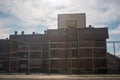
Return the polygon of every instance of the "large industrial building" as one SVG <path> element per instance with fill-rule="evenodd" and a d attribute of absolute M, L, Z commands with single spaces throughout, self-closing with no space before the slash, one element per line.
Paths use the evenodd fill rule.
<path fill-rule="evenodd" d="M 0 40 L 0 72 L 9 72 L 9 73 L 13 72 L 17 72 L 36 73 L 36 72 L 41 73 L 46 73 L 51 74 L 49 73 L 69 74 L 89 74 L 94 73 L 92 74 L 99 73 L 106 73 L 108 72 L 107 61 L 106 41 L 108 37 L 108 29 L 106 28 L 95 28 L 91 26 L 87 27 L 86 26 L 85 14 L 83 13 L 79 13 L 81 14 L 59 14 L 58 17 L 58 29 L 50 29 L 46 30 L 44 34 L 37 34 L 34 32 L 31 34 L 24 34 L 23 30 L 19 35 L 16 30 L 15 32 L 16 33 L 12 35 L 11 34 L 9 39 L 5 40 Z"/>

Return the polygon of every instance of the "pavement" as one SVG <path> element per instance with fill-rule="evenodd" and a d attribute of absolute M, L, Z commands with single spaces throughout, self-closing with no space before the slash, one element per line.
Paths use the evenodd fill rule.
<path fill-rule="evenodd" d="M 42 74 L 43 75 L 39 74 L 33 74 L 27 75 L 23 74 L 17 75 L 19 74 L 15 75 L 7 75 L 3 74 L 1 75 L 0 76 L 0 80 L 120 80 L 120 75 L 54 75 L 56 74 L 52 75 L 48 75 Z"/>

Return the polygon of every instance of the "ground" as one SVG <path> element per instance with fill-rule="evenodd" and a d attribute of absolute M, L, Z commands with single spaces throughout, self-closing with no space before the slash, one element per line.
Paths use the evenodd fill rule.
<path fill-rule="evenodd" d="M 19 74 L 15 75 L 7 75 L 3 74 L 1 75 L 0 76 L 0 80 L 120 80 L 120 75 L 52 75 L 38 74 L 27 75 L 21 74 L 17 75 Z"/>

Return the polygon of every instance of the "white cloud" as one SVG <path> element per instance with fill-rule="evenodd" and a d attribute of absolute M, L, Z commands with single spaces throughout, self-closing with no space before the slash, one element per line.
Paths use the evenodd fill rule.
<path fill-rule="evenodd" d="M 0 18 L 0 39 L 4 38 L 5 40 L 6 36 L 7 38 L 9 34 L 8 33 L 8 28 L 3 27 L 7 25 L 6 24 L 4 20 L 3 19 L 1 20 Z"/>
<path fill-rule="evenodd" d="M 117 51 L 116 53 L 116 57 L 117 55 L 120 59 L 120 51 Z"/>
<path fill-rule="evenodd" d="M 32 26 L 40 24 L 49 24 L 50 27 L 50 25 L 47 20 L 48 19 L 56 18 L 56 15 L 59 13 L 70 13 L 79 12 L 83 12 L 87 13 L 87 22 L 88 26 L 90 24 L 102 23 L 106 23 L 109 22 L 118 18 L 120 11 L 119 12 L 119 7 L 117 6 L 115 2 L 113 3 L 110 2 L 114 2 L 111 0 L 107 2 L 95 0 L 87 1 L 89 0 L 35 0 L 37 1 L 31 0 L 12 0 L 14 1 L 9 0 L 5 0 L 6 2 L 8 5 L 5 5 L 10 12 L 15 15 L 22 21 L 24 25 L 29 26 L 33 25 Z M 102 11 L 105 9 L 106 9 L 106 11 Z M 60 8 L 60 7 L 62 7 L 61 11 Z M 102 7 L 100 6 L 101 4 L 102 6 Z M 114 16 L 111 16 L 112 15 Z"/>
<path fill-rule="evenodd" d="M 119 26 L 116 28 L 110 31 L 111 34 L 119 34 L 120 36 L 120 23 Z"/>
<path fill-rule="evenodd" d="M 105 24 L 95 24 L 91 26 L 94 26 L 92 27 L 98 28 L 102 28 L 109 27 Z"/>
<path fill-rule="evenodd" d="M 66 1 L 61 0 L 57 2 L 57 0 L 53 0 L 57 3 L 52 2 L 54 1 L 46 0 L 35 0 L 37 1 L 31 0 L 14 0 L 11 2 L 7 0 L 4 0 L 7 2 L 5 3 L 4 1 L 4 5 L 10 12 L 11 13 L 18 17 L 21 21 L 22 19 L 23 24 L 26 24 L 24 25 L 29 26 L 41 23 L 42 24 L 46 24 L 44 23 L 48 20 L 47 19 L 51 18 L 55 18 L 57 14 L 58 11 L 59 13 L 59 8 L 58 10 L 55 8 L 62 6 L 67 7 L 65 8 L 64 8 L 63 12 L 73 12 L 75 11 L 76 13 L 76 9 L 78 11 L 80 7 L 79 5 L 84 8 L 85 6 L 84 7 L 82 3 L 84 3 L 89 4 L 85 2 L 87 1 L 81 0 L 83 1 L 77 1 L 79 0 L 73 1 L 74 0 L 69 1 L 69 0 L 65 2 Z M 6 5 L 6 3 L 8 4 L 10 5 Z M 55 15 L 52 15 L 53 14 Z"/>
<path fill-rule="evenodd" d="M 57 13 L 56 12 L 58 7 L 59 10 L 59 8 L 64 6 L 63 3 L 65 4 L 68 1 L 66 0 L 67 1 L 62 0 L 58 2 L 57 1 L 59 0 L 56 0 L 54 1 L 58 3 L 54 3 L 53 1 L 45 0 L 35 0 L 37 1 L 31 0 L 14 0 L 10 2 L 9 0 L 5 0 L 7 4 L 10 4 L 8 5 L 4 4 L 5 7 L 3 7 L 7 9 L 5 10 L 7 10 L 11 13 L 15 15 L 17 18 L 21 20 L 24 26 L 37 26 L 41 24 L 41 25 L 45 25 L 51 28 L 53 27 L 56 28 L 56 22 L 57 16 L 56 18 Z M 49 24 L 53 23 L 52 24 L 52 25 Z"/>

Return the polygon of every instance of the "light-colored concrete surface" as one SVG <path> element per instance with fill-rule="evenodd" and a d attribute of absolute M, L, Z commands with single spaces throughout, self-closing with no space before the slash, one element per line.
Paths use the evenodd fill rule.
<path fill-rule="evenodd" d="M 85 28 L 86 26 L 86 20 L 85 13 L 76 13 L 74 14 L 59 14 L 58 17 L 58 27 L 59 29 L 64 28 L 71 28 L 69 27 L 76 28 Z"/>
<path fill-rule="evenodd" d="M 38 75 L 40 74 L 33 75 L 35 74 L 31 75 L 26 75 L 20 74 L 22 75 L 0 75 L 0 80 L 120 80 L 120 75 Z"/>

